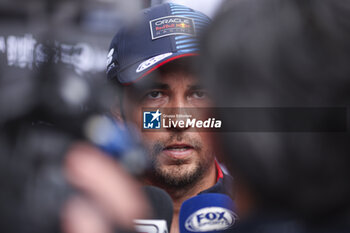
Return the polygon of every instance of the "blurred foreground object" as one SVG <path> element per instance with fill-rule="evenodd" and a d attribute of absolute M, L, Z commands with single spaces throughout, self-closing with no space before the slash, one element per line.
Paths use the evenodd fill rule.
<path fill-rule="evenodd" d="M 72 196 L 66 204 L 62 214 L 63 224 L 63 229 L 65 233 L 84 233 L 93 232 L 110 233 L 115 232 L 114 226 L 118 229 L 127 229 L 132 230 L 134 225 L 133 219 L 148 217 L 150 211 L 145 198 L 142 193 L 141 187 L 125 170 L 121 165 L 96 148 L 84 143 L 76 143 L 69 149 L 65 162 L 65 173 L 68 180 L 76 188 L 82 192 L 78 195 Z"/>
<path fill-rule="evenodd" d="M 115 95 L 114 89 L 105 86 L 104 77 L 104 70 L 107 42 L 118 27 L 121 20 L 130 20 L 121 17 L 125 14 L 132 15 L 138 1 L 128 4 L 123 1 L 21 1 L 1 1 L 0 6 L 0 176 L 0 228 L 3 233 L 35 233 L 62 232 L 62 228 L 67 233 L 97 232 L 101 233 L 114 232 L 116 227 L 132 230 L 134 218 L 144 217 L 148 210 L 140 188 L 122 164 L 122 156 L 126 150 L 121 144 L 125 142 L 132 143 L 125 134 L 123 140 L 115 140 L 112 149 L 101 146 L 91 129 L 100 130 L 103 124 L 95 124 L 91 126 L 93 119 L 101 118 L 107 112 Z M 77 141 L 90 141 L 99 146 L 100 149 L 86 143 L 76 145 Z M 101 150 L 110 152 L 121 162 L 119 163 Z M 122 129 L 116 126 L 118 131 L 122 135 Z"/>
<path fill-rule="evenodd" d="M 284 108 L 303 107 L 309 108 L 320 107 L 343 107 L 348 109 L 350 102 L 350 5 L 349 1 L 333 0 L 320 1 L 314 0 L 305 1 L 269 0 L 243 0 L 232 4 L 228 2 L 203 39 L 203 51 L 201 70 L 213 92 L 219 106 L 232 107 Z M 257 228 L 264 232 L 349 232 L 350 194 L 350 161 L 349 126 L 345 132 L 330 133 L 324 132 L 243 132 L 235 132 L 221 135 L 229 155 L 227 159 L 235 178 L 237 191 L 236 202 L 240 217 L 249 216 L 254 220 L 239 232 L 255 232 Z M 266 115 L 266 119 L 260 119 L 268 125 L 284 125 L 287 120 Z M 349 125 L 349 119 L 347 115 L 343 118 Z M 223 122 L 231 120 L 226 117 Z"/>

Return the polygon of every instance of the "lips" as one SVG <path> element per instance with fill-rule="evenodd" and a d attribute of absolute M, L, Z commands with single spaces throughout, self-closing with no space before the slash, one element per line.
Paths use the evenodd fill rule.
<path fill-rule="evenodd" d="M 193 153 L 194 149 L 194 147 L 188 144 L 171 144 L 164 148 L 163 151 L 166 155 L 174 159 L 184 159 L 188 157 Z"/>
<path fill-rule="evenodd" d="M 193 149 L 193 147 L 187 144 L 173 144 L 171 145 L 170 145 L 164 148 L 166 149 L 163 150 L 180 150 L 180 151 L 182 150 Z"/>

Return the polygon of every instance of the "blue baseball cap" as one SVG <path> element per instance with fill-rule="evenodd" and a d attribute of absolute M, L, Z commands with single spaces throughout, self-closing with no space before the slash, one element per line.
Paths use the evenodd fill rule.
<path fill-rule="evenodd" d="M 143 10 L 141 18 L 135 23 L 121 28 L 114 37 L 111 43 L 107 59 L 107 75 L 109 79 L 117 79 L 120 84 L 127 85 L 133 83 L 141 79 L 159 67 L 173 60 L 185 57 L 198 55 L 199 46 L 198 45 L 198 34 L 210 23 L 210 19 L 202 13 L 181 5 L 170 3 L 166 3 Z"/>

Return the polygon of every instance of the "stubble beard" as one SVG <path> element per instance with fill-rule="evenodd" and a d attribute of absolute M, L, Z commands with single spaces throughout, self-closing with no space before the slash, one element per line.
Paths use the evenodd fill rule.
<path fill-rule="evenodd" d="M 151 151 L 152 169 L 149 175 L 151 182 L 165 189 L 172 190 L 184 190 L 196 185 L 205 175 L 209 168 L 212 164 L 214 157 L 211 152 L 206 151 L 202 151 L 202 144 L 198 141 L 191 139 L 186 140 L 186 142 L 190 143 L 198 153 L 202 155 L 200 159 L 196 159 L 193 164 L 187 164 L 185 160 L 180 159 L 174 160 L 172 165 L 165 167 L 160 163 L 159 159 L 159 155 L 165 147 L 166 143 L 158 141 L 152 146 Z M 177 139 L 181 141 L 182 136 L 176 135 Z M 171 141 L 175 136 L 171 136 L 167 141 Z"/>

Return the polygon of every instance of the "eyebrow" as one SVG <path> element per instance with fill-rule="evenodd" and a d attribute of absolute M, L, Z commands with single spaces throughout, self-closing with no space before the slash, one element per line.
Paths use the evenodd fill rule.
<path fill-rule="evenodd" d="M 190 91 L 196 90 L 205 89 L 205 87 L 201 85 L 197 84 L 198 85 L 189 85 L 188 88 Z"/>
<path fill-rule="evenodd" d="M 167 84 L 163 83 L 151 83 L 151 84 L 144 87 L 143 89 L 149 90 L 150 89 L 156 89 L 169 90 L 170 88 L 171 87 Z"/>
<path fill-rule="evenodd" d="M 141 90 L 141 92 L 150 90 L 154 89 L 169 90 L 170 90 L 170 86 L 168 84 L 159 82 L 153 82 L 146 85 L 139 86 L 135 91 L 139 93 Z M 205 87 L 201 85 L 197 84 L 193 85 L 188 85 L 187 88 L 190 91 L 205 89 Z"/>

